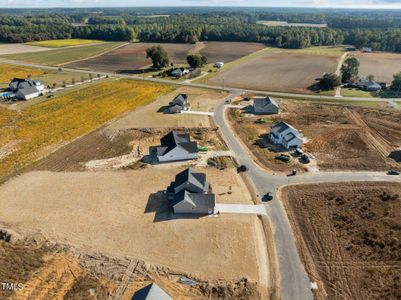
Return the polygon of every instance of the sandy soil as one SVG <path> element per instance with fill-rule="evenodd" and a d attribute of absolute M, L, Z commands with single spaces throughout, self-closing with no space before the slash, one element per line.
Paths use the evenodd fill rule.
<path fill-rule="evenodd" d="M 51 50 L 51 48 L 42 47 L 23 44 L 1 44 L 0 42 L 0 55 L 13 54 L 23 53 L 30 52 L 41 52 L 49 50 Z"/>
<path fill-rule="evenodd" d="M 258 240 L 263 242 L 263 237 L 256 237 L 256 228 L 258 221 L 257 216 L 221 215 L 217 217 L 203 217 L 198 219 L 184 218 L 171 218 L 171 214 L 166 212 L 168 206 L 162 192 L 180 169 L 168 168 L 147 168 L 139 170 L 122 172 L 54 173 L 45 171 L 29 172 L 0 186 L 0 219 L 25 235 L 41 233 L 49 239 L 72 245 L 84 250 L 97 251 L 119 255 L 127 255 L 180 270 L 213 278 L 236 279 L 246 276 L 250 281 L 258 281 L 258 271 L 256 255 Z M 206 172 L 216 194 L 219 202 L 240 203 L 250 203 L 250 197 L 235 171 L 231 169 L 220 171 L 210 167 Z M 231 194 L 227 194 L 231 184 Z"/>
<path fill-rule="evenodd" d="M 278 50 L 250 60 L 218 73 L 216 76 L 210 79 L 210 83 L 221 85 L 223 78 L 226 86 L 261 90 L 302 93 L 309 92 L 308 87 L 316 83 L 316 79 L 322 76 L 323 72 L 333 72 L 336 70 L 339 57 L 285 52 Z"/>
<path fill-rule="evenodd" d="M 399 217 L 401 213 L 401 185 L 396 183 L 362 183 L 347 183 L 292 186 L 283 189 L 282 194 L 296 238 L 297 244 L 301 257 L 312 280 L 318 282 L 319 288 L 316 294 L 316 299 L 401 299 L 401 246 L 399 238 L 401 234 L 401 223 Z"/>
<path fill-rule="evenodd" d="M 166 44 L 144 43 L 132 43 L 92 59 L 80 61 L 65 66 L 87 69 L 99 70 L 104 71 L 120 73 L 136 73 L 138 70 L 151 65 L 151 60 L 146 58 L 146 49 L 155 45 L 160 45 L 168 52 L 170 60 L 175 64 L 182 64 L 186 63 L 186 59 L 187 53 L 195 46 L 191 44 L 178 44 L 170 43 Z"/>
<path fill-rule="evenodd" d="M 150 127 L 148 128 L 161 127 L 184 127 L 188 128 L 195 127 L 210 127 L 213 121 L 210 116 L 181 114 L 165 114 L 162 112 L 169 102 L 173 100 L 175 96 L 180 93 L 184 93 L 188 94 L 190 104 L 192 111 L 204 111 L 209 112 L 213 111 L 215 105 L 227 95 L 224 92 L 212 91 L 202 89 L 187 87 L 181 87 L 173 92 L 160 97 L 155 101 L 143 107 L 140 107 L 113 123 L 110 128 L 116 129 L 139 128 Z"/>
<path fill-rule="evenodd" d="M 234 42 L 203 42 L 204 47 L 200 51 L 201 54 L 206 56 L 209 63 L 213 63 L 221 61 L 226 63 L 240 58 L 247 55 L 265 48 L 265 45 L 260 43 L 235 42 Z"/>
<path fill-rule="evenodd" d="M 401 54 L 389 53 L 361 53 L 359 52 L 354 54 L 360 62 L 359 75 L 362 76 L 374 75 L 375 79 L 380 82 L 385 82 L 390 84 L 393 79 L 393 75 L 401 71 Z"/>

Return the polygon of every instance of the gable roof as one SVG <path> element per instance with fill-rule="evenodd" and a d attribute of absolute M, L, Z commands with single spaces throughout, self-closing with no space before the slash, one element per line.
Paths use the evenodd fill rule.
<path fill-rule="evenodd" d="M 261 108 L 263 108 L 267 106 L 274 106 L 278 108 L 279 107 L 276 101 L 271 98 L 267 96 L 266 98 L 258 98 L 254 99 L 254 106 L 260 109 Z"/>
<path fill-rule="evenodd" d="M 156 284 L 152 283 L 139 290 L 135 293 L 131 299 L 132 300 L 174 300 Z"/>
<path fill-rule="evenodd" d="M 37 93 L 40 91 L 34 86 L 31 86 L 29 85 L 18 89 L 18 93 L 19 93 L 25 96 Z"/>
<path fill-rule="evenodd" d="M 198 151 L 197 143 L 195 142 L 191 142 L 190 139 L 190 135 L 187 133 L 177 133 L 176 131 L 172 131 L 169 133 L 161 138 L 161 147 L 157 147 L 157 155 L 163 155 L 176 148 L 177 147 L 184 149 L 189 153 L 197 153 Z"/>
<path fill-rule="evenodd" d="M 192 193 L 186 190 L 183 190 L 178 193 L 174 195 L 174 198 L 171 205 L 175 206 L 180 203 L 184 202 L 194 207 L 199 208 L 203 208 L 207 209 L 215 206 L 215 195 L 210 193 L 206 194 L 202 193 Z"/>
<path fill-rule="evenodd" d="M 25 90 L 27 91 L 23 92 L 24 95 L 29 94 L 35 93 L 39 91 L 37 87 L 37 86 L 41 84 L 39 81 L 32 80 L 31 78 L 24 79 L 18 78 L 14 78 L 10 83 L 9 85 L 12 90 L 17 90 L 19 91 L 24 89 Z"/>
<path fill-rule="evenodd" d="M 197 191 L 195 190 L 190 191 L 192 192 L 203 192 L 201 191 L 207 192 L 208 186 L 208 184 L 206 180 L 206 174 L 204 173 L 195 173 L 193 169 L 193 168 L 190 167 L 181 172 L 176 175 L 174 183 L 174 187 L 177 187 L 182 185 L 185 184 L 191 185 L 197 189 Z"/>
<path fill-rule="evenodd" d="M 280 122 L 273 124 L 271 128 L 277 130 L 277 133 L 282 133 L 288 129 L 291 129 L 291 133 L 292 135 L 300 137 L 301 135 L 301 133 L 295 128 L 289 124 L 285 122 L 281 121 Z"/>
<path fill-rule="evenodd" d="M 173 106 L 175 105 L 184 106 L 186 105 L 188 101 L 187 102 L 188 96 L 185 94 L 180 94 L 178 95 L 174 98 L 172 102 L 169 103 L 169 105 Z"/>

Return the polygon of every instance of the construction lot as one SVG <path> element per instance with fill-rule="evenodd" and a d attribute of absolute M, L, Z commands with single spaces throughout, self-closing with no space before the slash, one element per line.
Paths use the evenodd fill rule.
<path fill-rule="evenodd" d="M 287 152 L 282 149 L 277 149 L 268 143 L 268 134 L 271 124 L 281 120 L 290 124 L 302 132 L 305 138 L 304 150 L 316 157 L 317 167 L 321 170 L 368 170 L 383 171 L 393 168 L 399 168 L 399 164 L 388 156 L 401 145 L 401 126 L 399 122 L 401 115 L 399 110 L 350 106 L 311 103 L 304 101 L 290 101 L 280 100 L 281 111 L 279 115 L 265 116 L 258 116 L 242 113 L 240 109 L 231 108 L 228 114 L 229 118 L 235 130 L 261 164 L 273 171 L 287 172 L 294 168 L 301 171 L 306 169 L 307 165 L 300 164 L 297 158 L 293 158 L 289 164 L 275 159 L 278 154 Z M 262 148 L 258 145 L 261 139 L 266 144 L 268 148 Z M 263 118 L 264 124 L 258 124 L 257 120 Z"/>
<path fill-rule="evenodd" d="M 290 186 L 283 189 L 280 197 L 284 202 L 295 235 L 299 254 L 313 282 L 317 282 L 318 288 L 315 293 L 317 299 L 399 299 L 401 295 L 401 286 L 400 282 L 401 272 L 401 246 L 399 238 L 401 234 L 401 223 L 399 217 L 401 213 L 401 185 L 397 183 L 354 182 L 356 183 L 335 183 Z"/>
<path fill-rule="evenodd" d="M 316 83 L 316 79 L 321 77 L 324 72 L 335 72 L 342 52 L 337 52 L 326 54 L 309 53 L 300 51 L 282 50 L 275 49 L 246 60 L 220 72 L 215 76 L 209 80 L 209 84 L 223 85 L 223 79 L 226 86 L 251 89 L 284 92 L 307 93 L 311 92 L 310 88 Z"/>

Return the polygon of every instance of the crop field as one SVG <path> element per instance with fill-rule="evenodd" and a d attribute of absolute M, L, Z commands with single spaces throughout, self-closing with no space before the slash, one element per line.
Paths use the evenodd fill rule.
<path fill-rule="evenodd" d="M 74 46 L 85 45 L 89 44 L 102 43 L 103 41 L 98 40 L 78 39 L 63 39 L 59 40 L 52 40 L 38 41 L 25 43 L 28 45 L 44 47 L 51 48 L 57 48 Z"/>
<path fill-rule="evenodd" d="M 13 54 L 21 53 L 34 52 L 41 52 L 49 50 L 49 48 L 34 46 L 18 43 L 0 43 L 0 55 Z"/>
<path fill-rule="evenodd" d="M 393 75 L 401 71 L 401 54 L 391 53 L 359 53 L 352 54 L 360 61 L 359 75 L 362 76 L 374 75 L 375 80 L 379 82 L 385 82 L 390 84 L 393 79 Z"/>
<path fill-rule="evenodd" d="M 144 43 L 131 43 L 127 45 L 114 50 L 95 58 L 70 64 L 69 67 L 73 67 L 92 70 L 97 70 L 121 73 L 137 73 L 139 69 L 142 69 L 151 65 L 151 60 L 146 58 L 146 49 L 155 45 L 160 45 L 168 52 L 170 60 L 175 64 L 185 64 L 187 55 L 195 45 L 188 44 L 176 44 L 170 43 L 166 44 Z"/>
<path fill-rule="evenodd" d="M 207 57 L 209 63 L 213 63 L 221 61 L 226 63 L 230 62 L 257 51 L 261 50 L 267 46 L 261 43 L 235 42 L 202 42 L 203 46 L 199 52 Z"/>
<path fill-rule="evenodd" d="M 335 72 L 340 55 L 327 54 L 321 55 L 313 54 L 288 50 L 276 50 L 267 52 L 254 58 L 244 61 L 230 68 L 219 71 L 214 77 L 209 80 L 209 83 L 219 85 L 225 84 L 226 86 L 251 89 L 284 92 L 307 93 L 312 93 L 309 89 L 312 85 L 316 83 L 316 79 L 321 77 L 324 72 Z"/>
<path fill-rule="evenodd" d="M 90 45 L 79 47 L 70 48 L 62 49 L 64 48 L 50 50 L 41 52 L 30 53 L 16 54 L 2 55 L 2 57 L 9 59 L 31 63 L 34 63 L 46 65 L 58 65 L 77 60 L 84 59 L 97 55 L 101 54 L 110 50 L 123 44 L 124 43 L 118 42 L 106 42 L 94 45 Z"/>
<path fill-rule="evenodd" d="M 16 116 L 4 109 L 0 109 L 2 123 L 7 124 L 13 134 L 6 139 L 2 140 L 1 149 L 10 143 L 17 143 L 16 149 L 1 159 L 0 170 L 0 178 L 51 152 L 63 144 L 96 128 L 102 124 L 122 114 L 139 106 L 147 104 L 153 101 L 160 95 L 171 91 L 171 87 L 165 85 L 124 80 L 115 80 L 101 83 L 71 92 L 48 101 L 34 105 L 23 110 Z"/>
<path fill-rule="evenodd" d="M 50 241 L 59 241 L 85 251 L 93 251 L 115 255 L 126 255 L 154 264 L 166 266 L 178 271 L 213 279 L 237 280 L 245 277 L 251 282 L 259 282 L 258 264 L 264 242 L 261 224 L 256 216 L 223 214 L 217 217 L 183 217 L 172 214 L 163 191 L 184 167 L 160 166 L 123 171 L 67 172 L 34 171 L 26 173 L 5 183 L 0 186 L 0 218 L 14 230 L 25 236 L 31 236 L 39 231 Z M 250 203 L 251 196 L 235 168 L 220 170 L 213 168 L 197 168 L 198 171 L 206 172 L 216 194 L 218 203 Z M 233 234 L 242 238 L 232 239 Z M 186 251 L 177 251 L 178 247 Z M 205 258 L 204 253 L 209 253 Z"/>
<path fill-rule="evenodd" d="M 31 76 L 33 77 L 39 75 L 43 75 L 44 71 L 39 69 L 27 67 L 18 66 L 9 64 L 1 64 L 0 62 L 0 84 L 4 84 L 8 85 L 8 84 L 14 77 L 19 78 L 28 78 L 26 77 Z"/>
<path fill-rule="evenodd" d="M 397 183 L 375 182 L 356 182 L 354 183 L 333 183 L 290 186 L 283 189 L 281 198 L 284 202 L 295 236 L 299 253 L 311 280 L 317 282 L 319 287 L 315 294 L 317 299 L 401 299 L 401 243 L 399 238 L 401 234 L 401 222 L 399 217 L 401 213 L 401 184 Z"/>

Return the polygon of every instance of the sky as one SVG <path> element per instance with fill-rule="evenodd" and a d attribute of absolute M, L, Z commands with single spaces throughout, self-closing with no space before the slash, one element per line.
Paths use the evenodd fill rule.
<path fill-rule="evenodd" d="M 147 6 L 244 6 L 289 7 L 304 7 L 327 8 L 335 7 L 340 8 L 355 8 L 388 9 L 397 8 L 401 9 L 401 0 L 277 0 L 190 0 L 106 0 L 0 0 L 0 8 L 26 7 L 124 7 Z"/>

